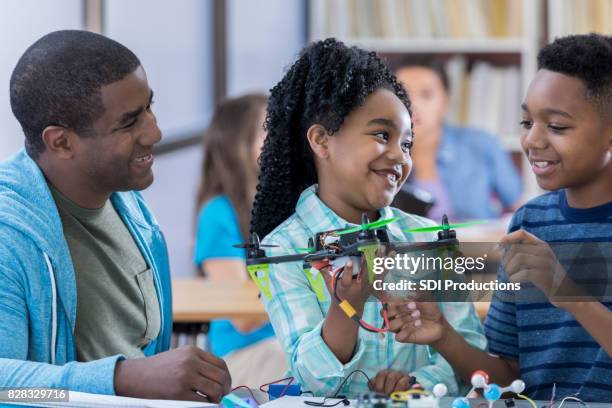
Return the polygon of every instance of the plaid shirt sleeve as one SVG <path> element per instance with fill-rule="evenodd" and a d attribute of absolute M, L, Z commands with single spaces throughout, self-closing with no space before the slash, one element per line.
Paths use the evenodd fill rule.
<path fill-rule="evenodd" d="M 330 303 L 329 296 L 326 291 L 326 300 L 321 306 L 300 265 L 295 263 L 271 264 L 269 271 L 271 298 L 262 297 L 267 312 L 276 334 L 287 356 L 291 373 L 305 390 L 311 391 L 316 395 L 331 395 L 347 375 L 353 371 L 362 359 L 365 349 L 363 342 L 358 338 L 355 352 L 351 360 L 345 364 L 341 363 L 323 340 L 321 333 L 325 317 L 322 308 L 328 308 Z M 281 247 L 270 252 L 271 257 L 282 253 L 284 248 L 291 248 L 293 243 L 276 234 L 270 241 Z"/>

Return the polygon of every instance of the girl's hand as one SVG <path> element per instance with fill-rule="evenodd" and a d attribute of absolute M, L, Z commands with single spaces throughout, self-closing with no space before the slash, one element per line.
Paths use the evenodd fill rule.
<path fill-rule="evenodd" d="M 563 296 L 578 295 L 577 287 L 568 277 L 563 267 L 558 261 L 554 253 L 548 244 L 528 232 L 521 229 L 507 235 L 500 240 L 500 245 L 505 248 L 502 258 L 502 265 L 511 282 L 531 282 L 541 291 L 554 306 L 561 307 L 564 302 L 559 302 Z"/>
<path fill-rule="evenodd" d="M 392 393 L 398 391 L 404 391 L 409 390 L 411 385 L 410 382 L 411 376 L 404 372 L 392 370 L 383 370 L 376 374 L 376 377 L 369 382 L 369 388 L 373 391 L 382 394 L 390 395 Z"/>
<path fill-rule="evenodd" d="M 353 279 L 353 263 L 350 259 L 340 272 L 341 276 L 337 283 L 336 292 L 341 300 L 346 300 L 355 308 L 360 312 L 363 308 L 365 302 L 372 292 L 372 287 L 368 280 L 365 260 L 362 260 L 359 274 Z M 333 294 L 334 290 L 333 285 L 333 278 L 328 271 L 328 266 L 319 271 L 322 273 L 332 299 L 332 303 L 338 303 Z"/>
<path fill-rule="evenodd" d="M 395 338 L 398 342 L 432 345 L 442 339 L 446 333 L 446 320 L 441 312 L 437 303 L 432 301 L 417 302 L 410 300 L 402 299 L 404 300 L 393 300 L 389 302 L 389 327 L 390 331 L 396 333 Z"/>

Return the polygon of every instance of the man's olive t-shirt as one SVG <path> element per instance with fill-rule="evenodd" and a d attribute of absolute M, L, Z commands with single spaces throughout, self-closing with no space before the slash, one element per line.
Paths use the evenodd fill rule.
<path fill-rule="evenodd" d="M 59 212 L 75 271 L 77 291 L 77 303 L 76 324 L 74 336 L 78 361 L 89 361 L 123 353 L 127 358 L 143 357 L 143 347 L 158 336 L 161 322 L 159 306 L 152 271 L 147 265 L 132 236 L 109 200 L 100 209 L 88 209 L 80 207 L 50 185 L 51 190 Z"/>

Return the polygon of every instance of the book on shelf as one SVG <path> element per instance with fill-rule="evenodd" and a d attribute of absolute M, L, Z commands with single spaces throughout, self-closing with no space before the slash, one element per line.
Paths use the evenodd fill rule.
<path fill-rule="evenodd" d="M 519 128 L 521 95 L 521 84 L 519 68 L 515 66 L 507 66 L 497 67 L 485 62 L 475 62 L 470 72 L 467 71 L 468 65 L 464 57 L 453 57 L 446 64 L 446 69 L 449 79 L 449 100 L 448 119 L 451 123 L 485 130 L 503 139 L 517 136 Z"/>
<path fill-rule="evenodd" d="M 414 38 L 486 38 L 490 37 L 509 38 L 520 38 L 522 31 L 522 2 L 518 0 L 316 0 L 322 21 L 320 37 L 336 36 L 340 38 L 372 38 L 391 39 Z"/>
<path fill-rule="evenodd" d="M 549 1 L 549 23 L 551 27 L 551 42 L 555 37 L 573 34 L 584 34 L 592 32 L 596 32 L 606 34 L 612 34 L 612 2 L 609 0 L 557 0 L 553 1 Z"/>

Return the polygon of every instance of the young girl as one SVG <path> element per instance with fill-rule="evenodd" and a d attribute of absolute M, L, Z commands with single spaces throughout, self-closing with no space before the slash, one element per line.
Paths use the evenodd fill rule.
<path fill-rule="evenodd" d="M 209 280 L 219 282 L 239 282 L 248 280 L 243 251 L 232 246 L 247 239 L 251 208 L 256 186 L 258 167 L 257 161 L 265 135 L 263 128 L 267 96 L 258 94 L 251 94 L 224 101 L 218 105 L 204 137 L 203 148 L 203 164 L 201 182 L 197 200 L 199 210 L 194 259 L 197 266 Z M 235 384 L 253 387 L 278 379 L 286 368 L 285 360 L 269 321 L 237 320 L 217 320 L 210 323 L 209 342 L 213 353 L 225 359 Z"/>
<path fill-rule="evenodd" d="M 286 253 L 290 248 L 305 247 L 316 233 L 358 224 L 363 212 L 371 219 L 399 217 L 399 221 L 388 226 L 390 240 L 433 240 L 432 234 L 404 234 L 403 229 L 433 224 L 428 220 L 388 207 L 411 170 L 412 127 L 409 96 L 376 54 L 356 48 L 349 48 L 332 38 L 308 46 L 277 86 L 272 89 L 266 122 L 268 133 L 261 156 L 261 170 L 253 212 L 252 231 L 264 237 L 263 243 L 279 245 L 266 253 L 271 256 Z M 358 325 L 344 314 L 337 301 L 326 292 L 320 301 L 303 272 L 301 262 L 270 265 L 269 273 L 271 298 L 263 297 L 267 312 L 289 361 L 290 371 L 303 388 L 317 395 L 331 395 L 347 376 L 357 370 L 362 370 L 372 381 L 359 374 L 352 375 L 339 393 L 352 396 L 371 389 L 386 393 L 409 388 L 409 375 L 429 390 L 438 382 L 445 383 L 452 394 L 457 392 L 457 383 L 452 369 L 447 362 L 424 346 L 396 342 L 392 335 L 359 330 Z M 368 292 L 366 279 L 351 280 L 352 265 L 348 263 L 338 287 L 340 298 L 349 300 L 366 322 L 375 327 L 383 326 L 380 302 L 365 302 Z M 471 305 L 455 303 L 445 306 L 446 317 L 470 343 L 481 348 L 485 345 L 480 324 Z M 328 283 L 328 272 L 322 271 Z"/>

